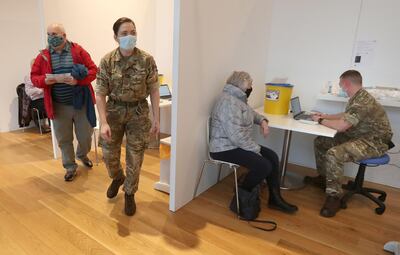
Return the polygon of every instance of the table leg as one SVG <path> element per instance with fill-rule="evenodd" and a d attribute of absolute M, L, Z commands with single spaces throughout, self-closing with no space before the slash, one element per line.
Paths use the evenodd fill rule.
<path fill-rule="evenodd" d="M 296 173 L 291 172 L 287 172 L 287 166 L 289 154 L 292 131 L 290 130 L 285 130 L 284 139 L 283 149 L 282 150 L 280 171 L 281 169 L 281 189 L 285 189 L 289 190 L 303 188 L 304 186 L 303 180 L 303 176 L 300 175 Z"/>
<path fill-rule="evenodd" d="M 57 145 L 58 147 L 57 141 L 55 136 L 54 125 L 52 120 L 50 120 L 51 126 L 51 135 L 52 139 L 53 155 L 54 159 L 57 159 Z"/>

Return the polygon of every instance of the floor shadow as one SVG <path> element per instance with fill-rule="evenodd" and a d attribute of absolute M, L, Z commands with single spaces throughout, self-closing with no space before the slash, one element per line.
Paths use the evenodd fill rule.
<path fill-rule="evenodd" d="M 116 224 L 117 230 L 118 235 L 122 237 L 126 237 L 130 235 L 130 230 L 129 228 L 132 217 L 127 216 L 123 213 L 124 207 L 124 199 L 121 195 L 107 201 L 111 204 L 114 204 L 112 211 L 111 211 L 109 216 L 114 219 L 116 220 Z"/>
<path fill-rule="evenodd" d="M 199 239 L 196 233 L 199 230 L 205 227 L 206 221 L 194 220 L 187 217 L 183 217 L 183 212 L 171 213 L 168 208 L 169 204 L 161 201 L 141 201 L 137 202 L 137 210 L 134 216 L 126 216 L 124 212 L 124 198 L 122 194 L 119 194 L 116 198 L 108 200 L 110 204 L 115 204 L 109 216 L 116 221 L 117 232 L 119 236 L 124 237 L 137 233 L 140 234 L 156 236 L 162 234 L 164 240 L 170 245 L 181 250 L 192 249 L 198 246 L 199 242 Z M 140 192 L 136 195 L 140 197 Z"/>

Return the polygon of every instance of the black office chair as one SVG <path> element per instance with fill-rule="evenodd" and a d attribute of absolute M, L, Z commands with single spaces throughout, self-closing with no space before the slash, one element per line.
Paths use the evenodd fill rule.
<path fill-rule="evenodd" d="M 355 163 L 361 165 L 358 169 L 357 176 L 354 182 L 350 181 L 345 185 L 343 185 L 344 190 L 345 189 L 349 191 L 343 196 L 341 202 L 343 210 L 347 208 L 347 201 L 355 194 L 359 194 L 368 198 L 375 202 L 379 206 L 375 210 L 376 214 L 384 214 L 386 207 L 384 203 L 386 199 L 386 192 L 382 190 L 364 187 L 364 180 L 365 170 L 367 167 L 375 167 L 388 164 L 390 160 L 390 156 L 386 154 L 381 157 L 365 159 Z M 378 197 L 373 196 L 372 193 L 380 194 Z"/>
<path fill-rule="evenodd" d="M 384 191 L 376 189 L 365 187 L 363 186 L 364 182 L 364 178 L 366 167 L 375 167 L 387 164 L 390 162 L 390 158 L 388 154 L 384 154 L 383 156 L 375 158 L 371 158 L 359 161 L 360 162 L 354 162 L 360 165 L 354 182 L 350 180 L 346 185 L 342 185 L 344 189 L 348 190 L 341 200 L 341 207 L 346 210 L 348 200 L 355 194 L 359 194 L 366 197 L 375 202 L 378 206 L 374 211 L 379 215 L 383 214 L 386 208 L 384 202 L 386 199 L 387 194 Z M 389 144 L 389 149 L 393 148 L 394 145 L 391 141 Z M 376 198 L 372 193 L 380 195 Z"/>

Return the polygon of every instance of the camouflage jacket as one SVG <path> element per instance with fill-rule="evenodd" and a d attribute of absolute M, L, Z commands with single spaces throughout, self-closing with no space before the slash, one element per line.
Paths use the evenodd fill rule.
<path fill-rule="evenodd" d="M 128 57 L 123 57 L 118 48 L 103 56 L 97 74 L 97 79 L 96 94 L 107 96 L 112 100 L 126 102 L 133 102 L 140 101 L 148 97 L 152 89 L 158 88 L 158 72 L 156 64 L 152 56 L 145 52 L 137 48 L 136 47 L 133 55 Z"/>
<path fill-rule="evenodd" d="M 393 134 L 391 128 L 387 115 L 383 107 L 377 102 L 375 98 L 364 89 L 360 89 L 348 102 L 344 115 L 344 119 L 348 122 L 352 124 L 352 127 L 348 129 L 345 133 L 349 138 L 364 138 L 373 145 L 387 144 L 391 139 Z"/>

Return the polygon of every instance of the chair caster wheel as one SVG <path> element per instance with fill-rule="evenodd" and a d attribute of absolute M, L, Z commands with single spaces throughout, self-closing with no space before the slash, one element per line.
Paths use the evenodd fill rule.
<path fill-rule="evenodd" d="M 385 207 L 379 207 L 375 209 L 376 214 L 381 215 L 384 213 L 385 209 Z"/>

